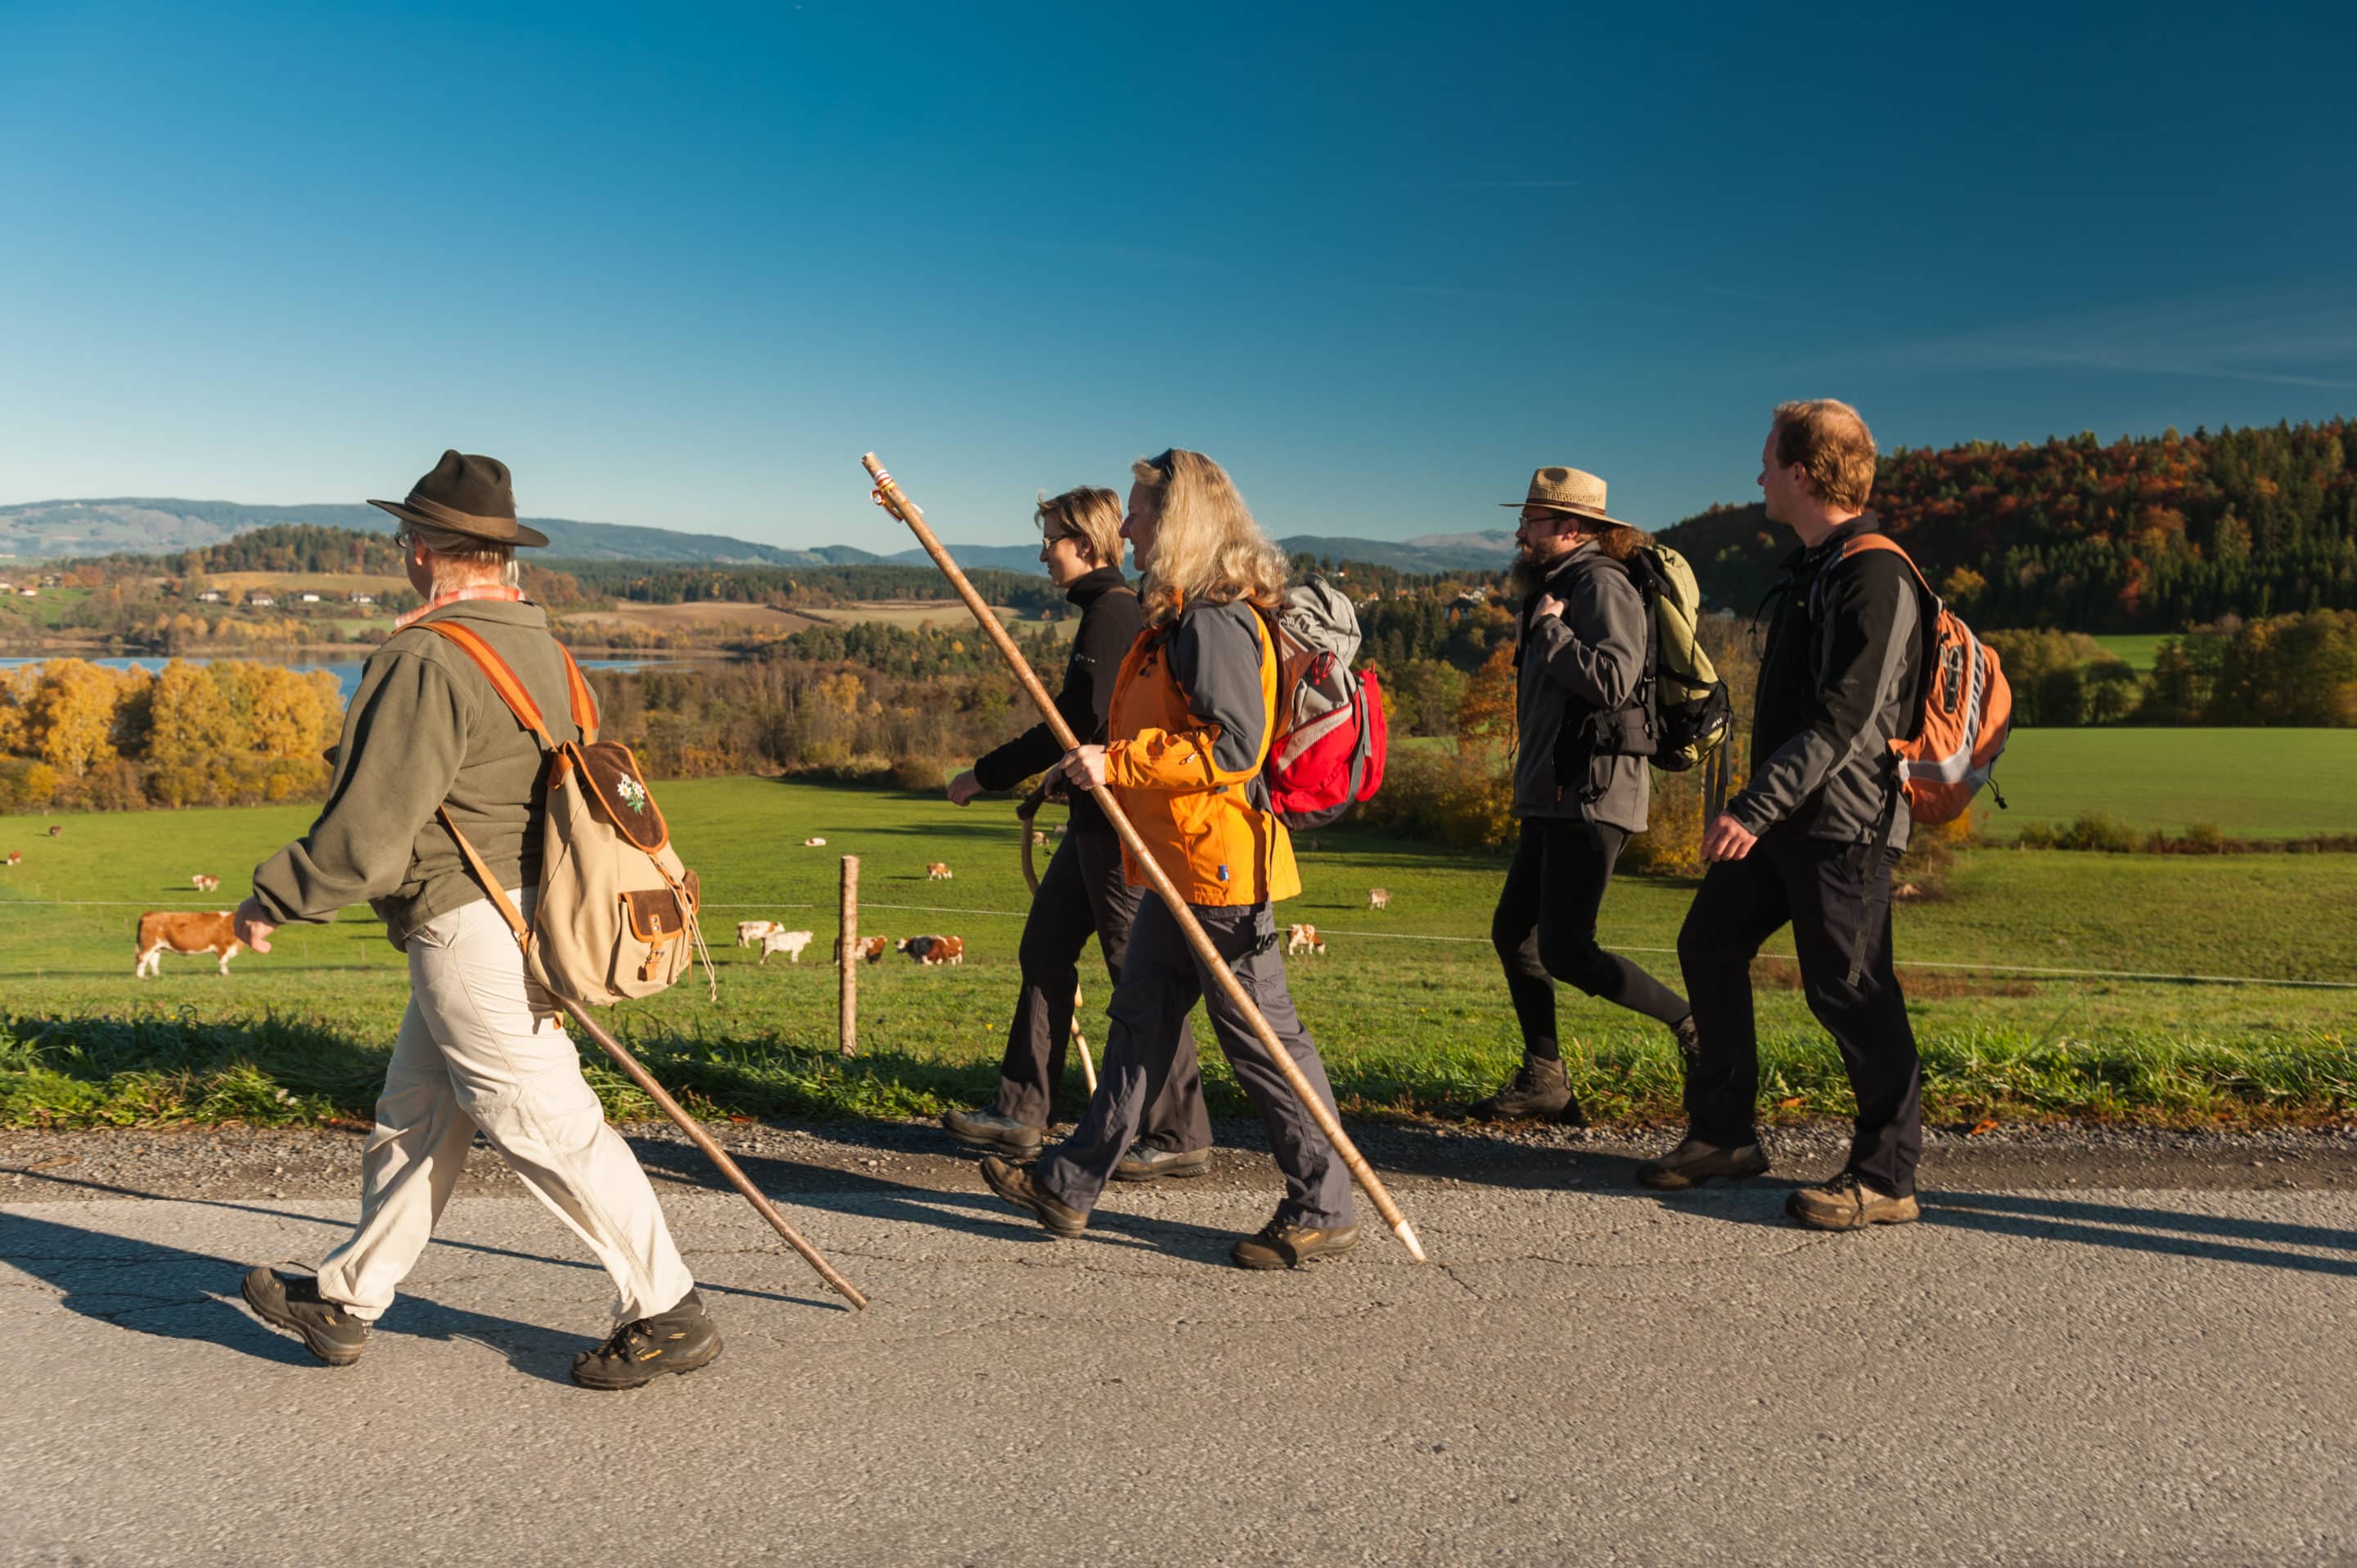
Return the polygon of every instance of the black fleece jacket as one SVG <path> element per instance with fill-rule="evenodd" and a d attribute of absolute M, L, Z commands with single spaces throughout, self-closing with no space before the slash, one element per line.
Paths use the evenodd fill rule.
<path fill-rule="evenodd" d="M 1824 542 L 1789 555 L 1780 601 L 1770 624 L 1758 680 L 1749 780 L 1728 802 L 1728 812 L 1755 834 L 1782 822 L 1811 837 L 1847 842 L 1872 841 L 1886 809 L 1893 811 L 1889 844 L 1904 848 L 1912 825 L 1903 798 L 1893 800 L 1896 784 L 1889 741 L 1908 735 L 1919 696 L 1924 658 L 1921 591 L 1908 564 L 1896 553 L 1877 549 L 1840 561 L 1841 546 L 1857 534 L 1881 531 L 1868 512 L 1834 531 Z"/>
<path fill-rule="evenodd" d="M 1143 607 L 1117 567 L 1104 567 L 1074 581 L 1064 595 L 1082 613 L 1056 705 L 1069 726 L 1085 743 L 1103 743 L 1115 682 L 1125 658 L 1144 626 Z M 1004 791 L 1054 765 L 1064 753 L 1045 720 L 975 761 L 973 772 L 985 789 Z M 1111 831 L 1101 811 L 1087 792 L 1071 792 L 1070 824 L 1074 831 Z"/>

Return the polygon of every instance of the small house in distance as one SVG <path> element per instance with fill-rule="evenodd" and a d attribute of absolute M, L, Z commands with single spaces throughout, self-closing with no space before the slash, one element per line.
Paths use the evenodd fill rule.
<path fill-rule="evenodd" d="M 321 602 L 321 596 L 318 593 L 307 591 L 298 595 L 299 602 L 307 604 L 315 604 Z"/>
<path fill-rule="evenodd" d="M 355 592 L 349 595 L 349 603 L 355 605 L 373 605 L 375 601 L 372 595 L 363 592 Z"/>
<path fill-rule="evenodd" d="M 196 596 L 199 603 L 216 604 L 222 602 L 224 596 L 221 590 L 208 588 L 199 593 Z"/>
<path fill-rule="evenodd" d="M 274 596 L 265 592 L 257 592 L 248 596 L 245 602 L 252 607 L 274 607 L 276 602 Z"/>

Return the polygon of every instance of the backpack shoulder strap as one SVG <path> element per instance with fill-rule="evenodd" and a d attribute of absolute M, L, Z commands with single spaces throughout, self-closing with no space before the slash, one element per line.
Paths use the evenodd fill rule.
<path fill-rule="evenodd" d="M 1898 553 L 1926 595 L 1938 597 L 1905 548 L 1885 534 L 1874 532 L 1857 535 L 1844 543 L 1837 556 L 1837 561 L 1846 561 L 1855 555 L 1873 551 L 1882 551 Z"/>
<path fill-rule="evenodd" d="M 566 669 L 570 711 L 584 746 L 597 741 L 599 725 L 599 714 L 596 701 L 582 671 L 568 649 L 560 641 L 558 646 Z"/>
<path fill-rule="evenodd" d="M 533 733 L 543 750 L 556 751 L 556 738 L 549 735 L 549 724 L 540 716 L 540 706 L 503 660 L 478 632 L 446 620 L 425 620 L 420 628 L 444 636 L 479 667 L 520 725 Z M 565 677 L 569 683 L 580 683 L 580 672 L 569 653 L 565 658 Z M 576 723 L 580 715 L 580 699 L 576 694 Z"/>

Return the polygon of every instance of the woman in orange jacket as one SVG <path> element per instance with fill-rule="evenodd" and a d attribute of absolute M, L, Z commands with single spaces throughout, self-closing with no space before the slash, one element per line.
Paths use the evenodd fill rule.
<path fill-rule="evenodd" d="M 1268 621 L 1285 587 L 1286 558 L 1260 532 L 1225 472 L 1202 454 L 1176 448 L 1135 466 L 1125 534 L 1141 565 L 1146 628 L 1129 651 L 1117 680 L 1104 746 L 1082 746 L 1061 766 L 1075 788 L 1109 790 L 1317 1093 L 1333 1108 L 1328 1076 L 1288 993 L 1271 905 L 1301 890 L 1288 835 L 1271 810 L 1261 773 L 1276 730 L 1277 657 Z M 981 1170 L 991 1189 L 1059 1235 L 1075 1235 L 1169 1077 L 1189 1010 L 1203 1000 L 1222 1052 L 1262 1119 L 1287 1189 L 1270 1223 L 1231 1251 L 1239 1267 L 1278 1269 L 1349 1252 L 1359 1241 L 1350 1174 L 1247 1024 L 1203 973 L 1171 910 L 1152 897 L 1139 908 L 1113 1000 L 1100 1087 L 1071 1136 L 1028 1169 L 985 1156 Z M 1143 886 L 1146 875 L 1125 852 L 1126 880 Z"/>

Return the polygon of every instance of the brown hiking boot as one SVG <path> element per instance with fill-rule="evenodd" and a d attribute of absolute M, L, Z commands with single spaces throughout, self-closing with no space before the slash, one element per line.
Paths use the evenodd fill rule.
<path fill-rule="evenodd" d="M 943 1125 L 954 1139 L 964 1145 L 1018 1160 L 1028 1160 L 1038 1155 L 1043 1140 L 1043 1130 L 998 1113 L 992 1108 L 973 1111 L 952 1110 L 942 1117 Z"/>
<path fill-rule="evenodd" d="M 699 1293 L 692 1289 L 681 1301 L 663 1312 L 620 1325 L 598 1348 L 577 1354 L 572 1367 L 572 1379 L 582 1387 L 610 1392 L 644 1386 L 660 1375 L 690 1373 L 712 1363 L 723 1351 L 719 1333 L 705 1311 Z"/>
<path fill-rule="evenodd" d="M 1083 1232 L 1089 1217 L 1086 1211 L 1072 1208 L 1051 1197 L 1038 1186 L 1028 1170 L 1011 1165 L 995 1155 L 986 1155 L 978 1163 L 981 1174 L 992 1191 L 1008 1203 L 1031 1214 L 1044 1229 L 1060 1237 L 1076 1237 Z"/>
<path fill-rule="evenodd" d="M 1766 1173 L 1770 1162 L 1755 1142 L 1726 1148 L 1688 1136 L 1668 1154 L 1637 1165 L 1634 1178 L 1641 1186 L 1657 1190 L 1685 1190 L 1711 1178 L 1740 1179 Z"/>
<path fill-rule="evenodd" d="M 1574 1125 L 1585 1125 L 1587 1120 L 1569 1087 L 1562 1060 L 1527 1055 L 1513 1079 L 1497 1093 L 1470 1106 L 1471 1114 L 1481 1120 L 1556 1120 Z"/>
<path fill-rule="evenodd" d="M 1120 1158 L 1113 1174 L 1116 1181 L 1146 1182 L 1195 1177 L 1209 1174 L 1209 1148 L 1189 1151 L 1168 1151 L 1140 1144 L 1134 1144 Z"/>
<path fill-rule="evenodd" d="M 371 1325 L 351 1316 L 348 1308 L 320 1297 L 315 1278 L 281 1276 L 267 1266 L 256 1266 L 244 1276 L 240 1291 L 244 1300 L 264 1322 L 299 1336 L 309 1352 L 329 1366 L 346 1366 L 356 1362 L 366 1347 Z"/>
<path fill-rule="evenodd" d="M 1303 1267 L 1315 1259 L 1343 1257 L 1356 1248 L 1360 1239 L 1359 1227 L 1352 1225 L 1323 1230 L 1291 1225 L 1275 1218 L 1254 1236 L 1236 1242 L 1231 1252 L 1232 1262 L 1238 1267 L 1254 1270 L 1269 1270 Z"/>
<path fill-rule="evenodd" d="M 1825 1183 L 1797 1188 L 1787 1200 L 1787 1215 L 1806 1228 L 1841 1231 L 1862 1230 L 1871 1225 L 1912 1223 L 1921 1218 L 1916 1197 L 1889 1195 L 1860 1179 L 1855 1173 L 1846 1170 Z"/>

